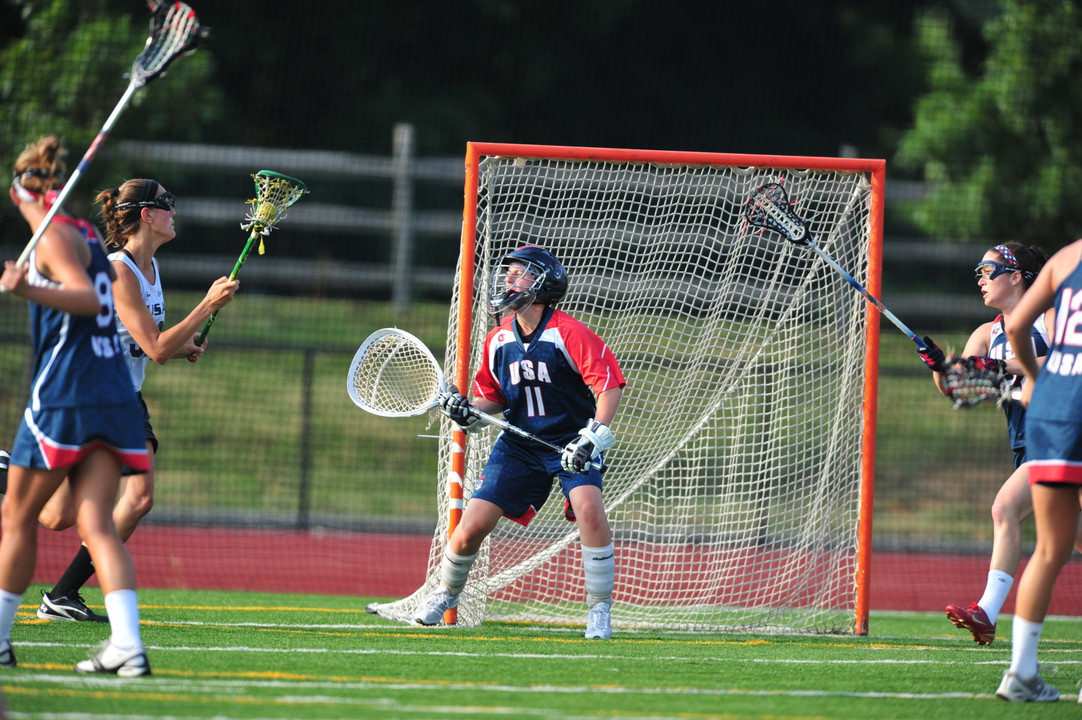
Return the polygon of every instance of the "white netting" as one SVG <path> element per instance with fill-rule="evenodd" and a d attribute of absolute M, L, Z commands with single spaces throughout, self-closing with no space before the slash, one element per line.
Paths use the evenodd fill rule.
<path fill-rule="evenodd" d="M 286 217 L 288 208 L 308 192 L 304 183 L 294 178 L 268 171 L 262 171 L 251 176 L 255 183 L 257 197 L 248 201 L 252 206 L 246 218 L 247 222 L 242 227 L 268 235 L 280 221 Z"/>
<path fill-rule="evenodd" d="M 476 267 L 474 297 L 454 297 L 445 368 L 455 367 L 458 302 L 472 303 L 471 373 L 477 369 L 484 336 L 492 325 L 486 310 L 488 278 L 503 254 L 524 243 L 540 244 L 553 252 L 568 269 L 570 288 L 560 307 L 590 325 L 614 351 L 628 379 L 623 401 L 612 426 L 619 444 L 609 453 L 604 495 L 617 551 L 614 626 L 726 630 L 742 629 L 845 633 L 853 630 L 857 533 L 861 477 L 866 303 L 819 255 L 776 234 L 745 232 L 744 202 L 758 186 L 780 178 L 779 170 L 725 166 L 687 166 L 609 161 L 542 160 L 489 156 L 480 165 L 475 256 L 459 259 Z M 558 485 L 529 528 L 503 521 L 482 549 L 459 604 L 458 624 L 474 625 L 486 618 L 581 624 L 585 615 L 583 575 L 576 526 L 565 520 Z M 789 169 L 784 185 L 824 250 L 857 279 L 867 283 L 871 190 L 868 174 Z M 407 621 L 420 595 L 435 586 L 447 531 L 448 497 L 440 488 L 440 518 L 431 549 L 429 581 L 411 597 L 376 609 L 383 616 Z M 469 438 L 463 482 L 467 502 L 495 434 Z M 452 483 L 450 426 L 443 423 L 440 464 Z"/>
<path fill-rule="evenodd" d="M 347 392 L 356 405 L 369 412 L 386 417 L 402 417 L 420 414 L 433 408 L 443 387 L 443 380 L 435 360 L 420 340 L 409 334 L 395 329 L 382 329 L 366 339 L 352 361 L 347 382 Z"/>

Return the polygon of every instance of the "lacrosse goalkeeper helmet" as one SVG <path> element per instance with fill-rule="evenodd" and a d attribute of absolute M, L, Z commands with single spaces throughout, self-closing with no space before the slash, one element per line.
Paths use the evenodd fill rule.
<path fill-rule="evenodd" d="M 568 285 L 566 270 L 550 252 L 538 246 L 528 245 L 518 248 L 507 254 L 495 271 L 490 289 L 490 308 L 493 315 L 505 311 L 519 311 L 537 302 L 552 306 L 565 295 Z M 516 282 L 514 273 L 509 272 L 514 266 L 533 276 L 533 280 L 528 288 L 521 287 L 521 281 Z"/>

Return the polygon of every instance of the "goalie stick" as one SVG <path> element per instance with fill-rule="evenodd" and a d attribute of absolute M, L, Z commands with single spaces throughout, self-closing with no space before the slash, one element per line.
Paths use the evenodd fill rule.
<path fill-rule="evenodd" d="M 384 417 L 403 417 L 421 415 L 439 406 L 439 396 L 447 390 L 446 378 L 441 367 L 426 345 L 410 333 L 394 328 L 384 328 L 374 332 L 361 344 L 352 361 L 347 380 L 347 392 L 356 405 L 367 412 Z M 490 424 L 561 453 L 563 448 L 513 425 L 502 419 L 471 407 L 471 412 Z M 597 462 L 590 464 L 597 469 L 602 468 Z"/>
<path fill-rule="evenodd" d="M 92 161 L 114 125 L 128 104 L 135 91 L 163 74 L 170 63 L 182 55 L 193 51 L 199 41 L 209 36 L 209 29 L 201 26 L 194 10 L 184 2 L 164 2 L 158 0 L 147 3 L 152 11 L 150 22 L 150 32 L 143 50 L 133 63 L 128 87 L 65 185 L 61 190 L 31 239 L 17 259 L 17 265 L 24 265 L 64 202 Z"/>

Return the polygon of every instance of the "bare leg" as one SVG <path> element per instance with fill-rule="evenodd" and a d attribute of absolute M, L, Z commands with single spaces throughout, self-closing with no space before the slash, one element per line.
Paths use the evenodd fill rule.
<path fill-rule="evenodd" d="M 30 470 L 17 466 L 10 466 L 8 474 L 8 487 L 0 511 L 0 589 L 19 594 L 24 593 L 32 578 L 36 564 L 38 515 L 66 475 L 68 469 L 50 470 Z"/>
<path fill-rule="evenodd" d="M 1019 583 L 1015 615 L 1036 623 L 1043 622 L 1050 604 L 1053 587 L 1062 568 L 1070 556 L 1077 533 L 1080 509 L 1079 502 L 1080 489 L 1073 487 L 1049 486 L 1039 484 L 1031 486 L 1036 522 L 1037 538 L 1036 547 Z"/>

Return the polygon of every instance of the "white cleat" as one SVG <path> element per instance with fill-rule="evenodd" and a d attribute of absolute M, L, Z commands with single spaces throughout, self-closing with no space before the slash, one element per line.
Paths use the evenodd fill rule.
<path fill-rule="evenodd" d="M 121 677 L 138 677 L 152 674 L 144 648 L 122 649 L 114 645 L 110 640 L 101 646 L 99 651 L 95 656 L 77 663 L 75 669 L 79 673 L 115 674 Z"/>
<path fill-rule="evenodd" d="M 610 603 L 600 602 L 590 608 L 587 616 L 585 636 L 586 639 L 610 639 L 612 636 L 611 623 Z"/>
<path fill-rule="evenodd" d="M 1060 696 L 1058 689 L 1045 683 L 1039 674 L 1027 680 L 1022 680 L 1008 669 L 1004 674 L 1000 685 L 995 694 L 998 698 L 1012 702 L 1053 702 L 1058 700 Z"/>
<path fill-rule="evenodd" d="M 425 597 L 414 613 L 414 623 L 423 626 L 433 626 L 441 623 L 445 612 L 458 606 L 459 596 L 452 596 L 448 590 L 441 585 L 440 587 Z"/>

